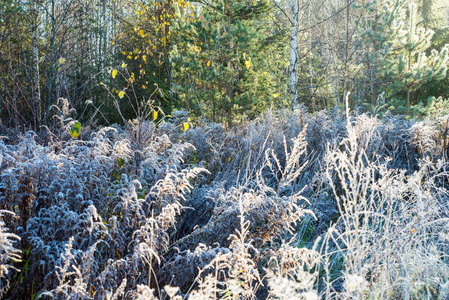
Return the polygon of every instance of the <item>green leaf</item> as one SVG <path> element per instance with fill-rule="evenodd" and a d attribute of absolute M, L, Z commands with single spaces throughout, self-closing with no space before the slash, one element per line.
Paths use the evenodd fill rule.
<path fill-rule="evenodd" d="M 73 138 L 77 138 L 80 134 L 81 130 L 81 125 L 77 120 L 72 126 L 70 130 L 70 133 Z"/>
<path fill-rule="evenodd" d="M 118 163 L 121 169 L 124 165 L 124 159 L 123 158 L 119 158 L 118 161 Z"/>

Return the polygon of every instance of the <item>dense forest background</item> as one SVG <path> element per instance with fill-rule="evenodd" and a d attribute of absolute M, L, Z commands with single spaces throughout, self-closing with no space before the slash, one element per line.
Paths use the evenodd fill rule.
<path fill-rule="evenodd" d="M 0 299 L 173 299 L 449 299 L 449 77 L 449 3 L 444 0 L 208 0 L 198 2 L 121 0 L 1 0 L 0 11 Z"/>
<path fill-rule="evenodd" d="M 83 122 L 95 120 L 102 124 L 120 122 L 138 117 L 143 103 L 151 99 L 168 116 L 173 110 L 187 109 L 193 118 L 225 123 L 230 126 L 252 119 L 267 109 L 292 108 L 302 105 L 310 112 L 344 107 L 346 93 L 351 92 L 347 105 L 352 110 L 382 114 L 387 111 L 421 117 L 446 110 L 448 94 L 446 71 L 448 61 L 447 44 L 449 40 L 447 3 L 438 0 L 400 1 L 269 1 L 213 1 L 195 2 L 173 1 L 67 1 L 47 0 L 23 1 L 5 0 L 0 5 L 0 69 L 0 111 L 3 126 L 38 129 L 53 122 L 56 112 L 51 107 L 64 97 L 78 113 L 76 118 Z"/>

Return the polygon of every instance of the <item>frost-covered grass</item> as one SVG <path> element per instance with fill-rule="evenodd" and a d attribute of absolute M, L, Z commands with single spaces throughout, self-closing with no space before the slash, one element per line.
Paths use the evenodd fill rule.
<path fill-rule="evenodd" d="M 448 120 L 444 118 L 417 122 L 391 116 L 380 119 L 365 115 L 353 116 L 348 119 L 322 112 L 313 116 L 299 110 L 270 112 L 244 126 L 227 130 L 218 124 L 202 124 L 184 131 L 181 124 L 188 117 L 180 111 L 171 121 L 157 124 L 144 120 L 133 120 L 124 128 L 117 126 L 86 130 L 75 140 L 70 137 L 64 114 L 71 112 L 67 106 L 59 127 L 47 130 L 45 136 L 30 132 L 0 140 L 0 297 L 14 299 L 355 299 L 447 299 L 449 295 L 449 271 Z"/>

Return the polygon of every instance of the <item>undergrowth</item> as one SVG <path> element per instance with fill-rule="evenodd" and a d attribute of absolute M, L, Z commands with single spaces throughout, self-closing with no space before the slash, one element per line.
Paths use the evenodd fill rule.
<path fill-rule="evenodd" d="M 9 139 L 6 135 L 0 142 L 0 297 L 8 299 L 371 299 L 447 299 L 449 295 L 449 266 L 448 153 L 447 118 L 419 121 L 409 121 L 397 116 L 387 115 L 381 119 L 367 115 L 342 117 L 323 112 L 312 115 L 299 110 L 270 112 L 243 126 L 227 130 L 219 124 L 199 124 L 187 130 L 181 126 L 187 117 L 185 112 L 174 113 L 172 119 L 156 122 L 143 118 L 130 121 L 125 127 L 113 126 L 90 130 L 85 128 L 76 140 L 68 134 L 75 120 L 68 118 L 73 112 L 65 101 L 55 108 L 59 113 L 56 125 L 45 130 L 45 134 L 29 131 Z"/>

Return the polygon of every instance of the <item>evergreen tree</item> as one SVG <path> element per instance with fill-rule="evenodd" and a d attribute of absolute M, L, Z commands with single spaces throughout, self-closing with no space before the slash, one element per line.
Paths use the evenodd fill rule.
<path fill-rule="evenodd" d="M 387 51 L 385 57 L 383 68 L 384 70 L 383 75 L 388 78 L 390 82 L 389 87 L 393 94 L 399 94 L 405 89 L 407 93 L 406 108 L 406 114 L 409 114 L 410 106 L 410 94 L 418 88 L 431 80 L 441 80 L 446 77 L 447 65 L 449 61 L 448 50 L 446 45 L 440 53 L 434 49 L 428 57 L 425 52 L 431 45 L 431 40 L 434 33 L 433 31 L 417 25 L 418 18 L 416 6 L 412 4 L 409 8 L 409 15 L 407 20 L 405 8 L 403 9 L 399 19 L 396 21 L 398 25 L 394 28 L 398 33 L 393 36 L 387 43 Z"/>
<path fill-rule="evenodd" d="M 410 111 L 411 94 L 426 84 L 444 79 L 446 75 L 447 66 L 449 61 L 447 44 L 439 52 L 431 48 L 431 43 L 434 32 L 430 29 L 424 28 L 419 22 L 417 6 L 412 4 L 407 7 L 405 0 L 397 0 L 393 1 L 376 1 L 365 6 L 371 16 L 364 20 L 362 37 L 367 49 L 364 60 L 371 88 L 371 107 L 375 107 L 378 96 L 382 94 L 394 104 L 388 107 L 396 108 L 398 103 L 404 102 L 401 98 L 405 96 L 405 113 L 409 115 Z"/>
<path fill-rule="evenodd" d="M 406 0 L 396 1 L 389 1 L 375 0 L 367 2 L 365 5 L 357 8 L 365 10 L 362 18 L 358 20 L 360 30 L 360 34 L 359 38 L 362 45 L 362 54 L 361 63 L 364 65 L 365 75 L 360 82 L 362 88 L 369 89 L 363 93 L 370 97 L 369 110 L 374 112 L 380 94 L 382 93 L 382 87 L 385 83 L 382 77 L 382 71 L 386 45 L 389 39 L 395 38 L 398 33 L 394 28 L 394 22 L 399 17 L 401 8 L 404 4 Z"/>
<path fill-rule="evenodd" d="M 449 43 L 449 25 L 447 22 L 447 10 L 449 7 L 449 3 L 444 4 L 444 1 L 426 0 L 420 0 L 418 3 L 418 11 L 422 17 L 423 21 L 422 23 L 425 28 L 430 28 L 435 32 L 432 38 L 432 44 L 431 48 L 441 51 L 445 45 Z M 440 81 L 435 81 L 429 82 L 413 93 L 413 98 L 425 99 L 429 99 L 433 96 L 438 97 L 449 98 L 449 77 L 447 77 Z M 428 56 L 431 51 L 427 51 Z"/>
<path fill-rule="evenodd" d="M 276 76 L 275 68 L 269 67 L 276 55 L 282 56 L 285 51 L 282 41 L 270 27 L 269 14 L 268 10 L 270 6 L 265 0 L 256 1 L 238 0 L 214 0 L 204 4 L 199 9 L 202 15 L 195 17 L 192 11 L 177 23 L 179 35 L 172 52 L 174 84 L 173 88 L 188 109 L 203 117 L 216 121 L 224 121 L 230 124 L 242 121 L 245 114 L 250 117 L 269 107 L 279 99 L 275 84 Z"/>

